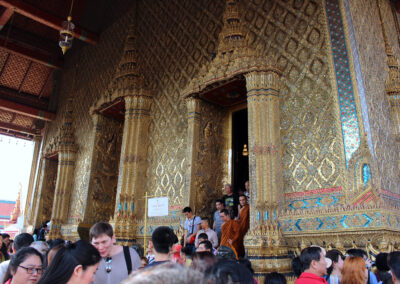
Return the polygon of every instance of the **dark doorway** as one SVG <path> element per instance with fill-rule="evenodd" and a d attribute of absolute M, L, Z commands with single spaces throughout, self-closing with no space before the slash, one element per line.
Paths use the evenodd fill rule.
<path fill-rule="evenodd" d="M 243 156 L 244 145 L 248 146 L 248 115 L 247 108 L 242 110 L 237 111 L 232 113 L 232 133 L 233 165 L 233 188 L 235 192 L 242 191 L 244 190 L 244 184 L 249 178 L 249 165 L 248 156 Z"/>

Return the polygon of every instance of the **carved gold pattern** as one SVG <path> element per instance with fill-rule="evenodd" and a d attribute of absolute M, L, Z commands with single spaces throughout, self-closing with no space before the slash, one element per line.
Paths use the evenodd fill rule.
<path fill-rule="evenodd" d="M 42 224 L 50 220 L 52 215 L 52 209 L 54 197 L 55 188 L 57 179 L 57 161 L 48 159 L 41 157 L 41 167 L 42 169 L 39 173 L 37 187 L 36 201 L 31 209 L 32 218 L 30 222 L 33 226 L 35 228 L 41 227 Z"/>
<path fill-rule="evenodd" d="M 92 162 L 92 171 L 89 186 L 89 199 L 91 202 L 87 204 L 85 213 L 83 223 L 88 224 L 93 224 L 100 221 L 108 221 L 113 217 L 114 213 L 116 199 L 118 175 L 118 168 L 121 148 L 122 130 L 123 123 L 114 119 L 108 118 L 102 115 L 93 114 L 94 126 L 94 142 Z"/>
<path fill-rule="evenodd" d="M 389 42 L 385 26 L 382 15 L 381 6 L 381 0 L 377 0 L 378 9 L 380 22 L 382 28 L 382 32 L 385 46 L 386 57 L 388 68 L 388 76 L 385 83 L 386 92 L 390 104 L 392 117 L 393 127 L 393 131 L 399 150 L 400 142 L 400 65 L 399 61 L 397 57 L 394 53 L 393 48 L 390 42 Z M 398 157 L 399 167 L 400 172 L 400 157 Z"/>
<path fill-rule="evenodd" d="M 113 219 L 116 238 L 124 240 L 133 240 L 136 232 L 135 227 L 136 227 L 135 220 L 138 214 L 143 212 L 143 208 L 138 201 L 140 197 L 144 196 L 145 173 L 147 169 L 147 162 L 146 162 L 148 142 L 148 129 L 150 121 L 150 110 L 152 102 L 152 95 L 149 89 L 145 85 L 139 62 L 137 58 L 136 31 L 131 24 L 125 42 L 124 51 L 116 73 L 110 87 L 110 102 L 118 98 L 123 98 L 125 105 L 125 109 L 121 149 L 121 154 L 119 165 L 118 182 L 116 195 L 116 204 Z"/>

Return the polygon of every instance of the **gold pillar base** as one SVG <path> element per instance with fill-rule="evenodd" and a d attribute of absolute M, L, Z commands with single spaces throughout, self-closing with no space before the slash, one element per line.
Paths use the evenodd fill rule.
<path fill-rule="evenodd" d="M 130 246 L 134 243 L 136 243 L 136 230 L 137 224 L 136 219 L 129 219 L 123 216 L 118 216 L 116 221 L 114 222 L 109 222 L 113 225 L 114 229 L 114 233 L 116 240 L 118 244 Z"/>
<path fill-rule="evenodd" d="M 277 223 L 273 222 L 274 223 L 262 224 L 250 230 L 245 237 L 244 242 L 246 250 L 247 250 L 248 258 L 251 262 L 256 276 L 259 281 L 263 282 L 265 274 L 273 272 L 277 272 L 285 274 L 292 273 L 291 264 L 292 257 L 289 253 L 289 251 Z"/>

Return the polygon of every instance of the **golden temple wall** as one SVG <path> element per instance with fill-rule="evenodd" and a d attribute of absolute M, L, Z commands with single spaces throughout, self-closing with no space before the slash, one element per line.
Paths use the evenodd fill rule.
<path fill-rule="evenodd" d="M 365 96 L 369 119 L 371 137 L 373 142 L 374 156 L 372 164 L 372 178 L 377 188 L 381 188 L 396 193 L 400 193 L 400 185 L 398 164 L 399 154 L 398 149 L 396 149 L 389 103 L 385 91 L 385 81 L 388 75 L 387 73 L 388 69 L 386 59 L 385 47 L 383 41 L 382 28 L 379 19 L 379 14 L 376 0 L 361 0 L 357 1 L 348 1 L 350 10 L 359 58 L 359 63 L 361 67 L 365 91 Z M 381 5 L 382 15 L 389 40 L 394 50 L 395 54 L 399 59 L 400 53 L 398 37 L 399 35 L 396 31 L 393 15 L 388 1 L 381 1 Z"/>
<path fill-rule="evenodd" d="M 170 217 L 178 218 L 180 209 L 184 206 L 185 186 L 187 135 L 187 107 L 181 92 L 202 66 L 210 62 L 216 53 L 225 1 L 204 0 L 200 1 L 184 0 L 154 1 L 142 0 L 137 3 L 137 10 L 124 13 L 103 32 L 98 45 L 72 48 L 66 59 L 59 87 L 59 105 L 57 119 L 49 126 L 47 142 L 55 135 L 60 126 L 68 97 L 74 98 L 72 104 L 77 148 L 74 179 L 70 203 L 68 224 L 77 224 L 86 218 L 89 182 L 93 167 L 92 158 L 94 127 L 89 109 L 106 89 L 117 68 L 129 23 L 134 21 L 138 34 L 138 53 L 143 75 L 153 90 L 153 97 L 149 135 L 147 182 L 142 186 L 152 195 L 168 195 L 170 199 Z M 337 91 L 324 4 L 323 0 L 273 0 L 242 0 L 245 21 L 250 32 L 247 39 L 266 55 L 275 57 L 282 71 L 281 106 L 281 134 L 283 150 L 283 171 L 284 191 L 288 194 L 326 188 L 349 188 L 346 179 L 346 165 Z M 372 164 L 373 178 L 377 179 L 383 188 L 396 192 L 394 156 L 389 155 L 395 143 L 391 137 L 389 107 L 384 93 L 385 61 L 383 44 L 379 44 L 381 36 L 378 22 L 365 23 L 361 21 L 376 21 L 378 16 L 371 17 L 365 13 L 375 13 L 370 0 L 371 9 L 365 9 L 365 5 L 356 6 L 359 1 L 350 1 L 357 41 L 361 43 L 359 47 L 360 60 L 368 99 L 372 136 L 375 146 L 376 164 Z M 229 174 L 226 165 L 217 168 L 202 166 L 207 170 L 208 190 L 222 193 L 222 186 Z M 213 135 L 219 136 L 225 126 L 219 119 L 227 114 L 214 112 L 217 128 Z M 201 130 L 203 135 L 209 118 L 206 114 Z M 211 177 L 211 170 L 220 176 Z M 64 231 L 70 235 L 71 226 Z"/>

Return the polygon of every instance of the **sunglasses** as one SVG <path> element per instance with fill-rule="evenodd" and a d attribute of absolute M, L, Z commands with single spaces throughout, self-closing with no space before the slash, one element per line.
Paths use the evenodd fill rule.
<path fill-rule="evenodd" d="M 105 266 L 106 272 L 109 273 L 111 272 L 112 268 L 112 259 L 111 257 L 107 257 L 105 260 L 106 265 Z"/>

